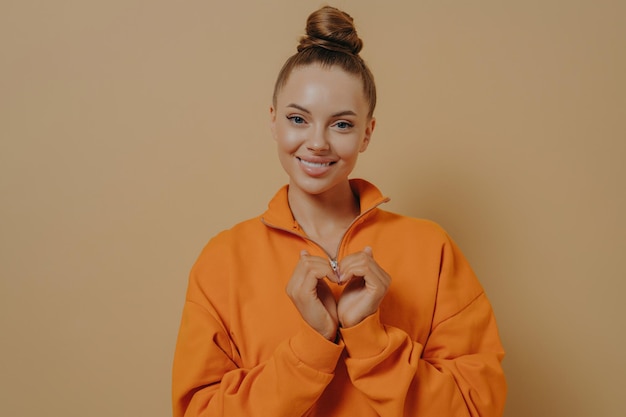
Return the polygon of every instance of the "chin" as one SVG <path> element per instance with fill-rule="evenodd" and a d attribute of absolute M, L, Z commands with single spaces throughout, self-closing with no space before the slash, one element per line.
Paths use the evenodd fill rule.
<path fill-rule="evenodd" d="M 341 186 L 343 183 L 348 181 L 348 179 L 338 181 L 337 179 L 319 178 L 310 178 L 299 179 L 290 178 L 290 185 L 298 189 L 307 194 L 317 196 L 331 191 Z"/>

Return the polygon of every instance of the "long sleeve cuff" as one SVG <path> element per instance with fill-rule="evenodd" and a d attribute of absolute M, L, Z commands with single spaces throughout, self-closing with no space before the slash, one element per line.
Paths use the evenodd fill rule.
<path fill-rule="evenodd" d="M 349 357 L 354 358 L 368 358 L 376 356 L 383 352 L 389 343 L 389 338 L 383 325 L 381 325 L 379 311 L 367 317 L 357 325 L 349 328 L 342 328 L 340 331 Z"/>
<path fill-rule="evenodd" d="M 296 357 L 305 364 L 324 373 L 331 373 L 333 372 L 345 346 L 341 340 L 336 344 L 328 340 L 321 335 L 308 325 L 304 324 L 301 331 L 292 337 L 290 341 L 290 347 Z"/>

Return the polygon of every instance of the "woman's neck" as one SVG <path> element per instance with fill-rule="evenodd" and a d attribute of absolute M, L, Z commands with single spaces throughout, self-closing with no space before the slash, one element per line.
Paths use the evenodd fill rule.
<path fill-rule="evenodd" d="M 288 196 L 290 207 L 295 219 L 308 236 L 317 241 L 333 241 L 339 239 L 352 222 L 360 213 L 359 201 L 355 196 L 348 181 L 345 184 L 330 191 L 322 194 L 316 195 L 309 194 L 295 187 L 289 187 Z"/>

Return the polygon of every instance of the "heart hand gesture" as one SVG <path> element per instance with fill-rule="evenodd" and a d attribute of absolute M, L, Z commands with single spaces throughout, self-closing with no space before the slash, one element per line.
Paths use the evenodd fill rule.
<path fill-rule="evenodd" d="M 389 287 L 391 280 L 389 276 L 375 261 L 370 247 L 366 247 L 363 251 L 346 256 L 339 264 L 338 274 L 332 269 L 327 259 L 309 255 L 307 251 L 302 251 L 299 261 L 287 286 L 287 293 L 305 321 L 318 332 L 329 340 L 334 340 L 339 324 L 343 327 L 351 327 L 359 323 L 368 316 L 376 312 Z M 346 285 L 338 301 L 336 301 L 324 277 L 333 282 Z"/>

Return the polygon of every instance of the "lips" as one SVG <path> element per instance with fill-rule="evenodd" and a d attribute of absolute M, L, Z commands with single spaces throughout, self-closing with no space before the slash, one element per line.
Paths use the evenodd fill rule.
<path fill-rule="evenodd" d="M 302 168 L 308 175 L 316 177 L 325 174 L 336 161 L 332 161 L 319 159 L 304 159 L 300 157 L 296 157 L 299 163 Z"/>
<path fill-rule="evenodd" d="M 301 163 L 307 166 L 312 167 L 326 167 L 330 166 L 333 162 L 332 161 L 328 162 L 317 162 L 309 161 L 298 158 Z"/>

